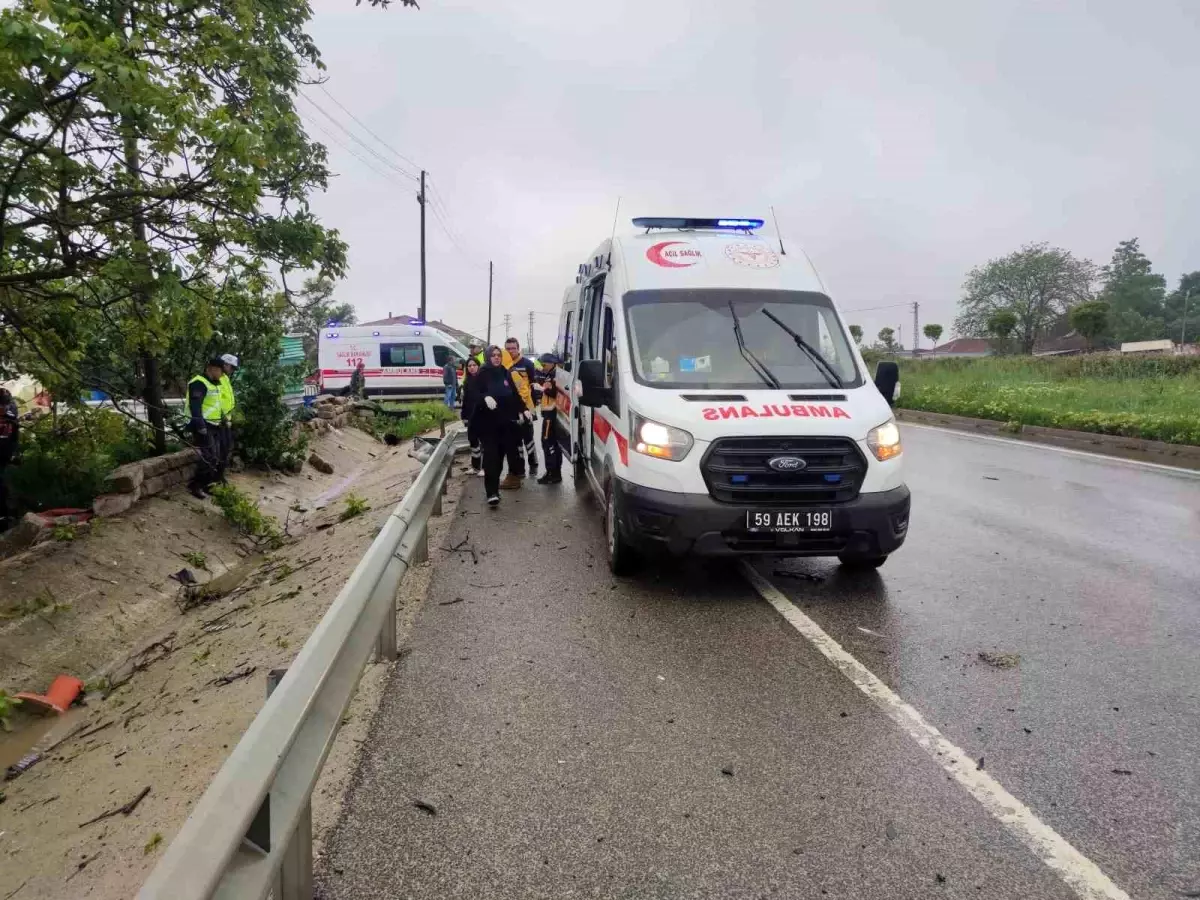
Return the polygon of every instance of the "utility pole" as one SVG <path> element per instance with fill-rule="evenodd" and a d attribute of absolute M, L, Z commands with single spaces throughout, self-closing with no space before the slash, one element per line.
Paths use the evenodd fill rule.
<path fill-rule="evenodd" d="M 418 318 L 423 324 L 426 320 L 426 174 L 426 170 L 421 170 L 419 203 L 420 207 L 420 305 Z"/>
<path fill-rule="evenodd" d="M 534 347 L 535 337 L 535 311 L 529 311 L 529 325 L 527 337 L 527 350 L 529 354 L 535 353 Z"/>
<path fill-rule="evenodd" d="M 508 338 L 511 334 L 511 314 L 505 314 L 503 318 L 503 336 L 500 342 L 501 346 Z"/>
<path fill-rule="evenodd" d="M 493 291 L 493 263 L 489 260 L 489 279 L 488 302 L 488 311 L 486 341 L 488 346 L 491 346 L 492 334 L 492 313 Z"/>
<path fill-rule="evenodd" d="M 1189 301 L 1192 290 L 1189 286 L 1184 299 L 1182 320 L 1181 327 L 1181 353 L 1186 341 L 1186 327 Z"/>
<path fill-rule="evenodd" d="M 914 336 L 912 354 L 913 358 L 918 358 L 919 336 L 920 335 L 918 318 L 919 312 L 919 303 L 914 301 L 912 305 L 913 307 L 913 334 Z"/>

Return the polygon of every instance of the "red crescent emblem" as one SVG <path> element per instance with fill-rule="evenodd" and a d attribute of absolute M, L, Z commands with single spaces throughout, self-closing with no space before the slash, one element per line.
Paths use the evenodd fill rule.
<path fill-rule="evenodd" d="M 646 254 L 647 259 L 653 263 L 661 267 L 676 268 L 683 268 L 695 265 L 695 260 L 684 262 L 678 262 L 664 258 L 663 253 L 667 248 L 678 245 L 686 245 L 686 242 L 676 241 L 666 241 L 652 245 L 647 249 Z"/>

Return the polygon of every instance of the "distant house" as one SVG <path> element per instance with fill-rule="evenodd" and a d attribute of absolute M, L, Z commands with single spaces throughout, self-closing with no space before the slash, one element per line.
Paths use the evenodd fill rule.
<path fill-rule="evenodd" d="M 1053 356 L 1076 355 L 1088 352 L 1088 340 L 1073 330 L 1066 334 L 1058 337 L 1053 337 L 1040 341 L 1034 349 L 1033 356 Z"/>
<path fill-rule="evenodd" d="M 920 352 L 920 357 L 927 358 L 959 357 L 968 358 L 984 357 L 994 354 L 990 343 L 987 339 L 969 338 L 955 338 L 938 346 L 933 350 Z"/>
<path fill-rule="evenodd" d="M 424 324 L 439 330 L 462 343 L 469 346 L 475 340 L 481 344 L 485 342 L 479 337 L 450 326 L 439 320 L 427 320 Z M 396 325 L 410 325 L 419 321 L 416 317 L 407 315 L 393 316 L 389 313 L 387 318 L 373 321 L 357 323 L 361 326 Z"/>

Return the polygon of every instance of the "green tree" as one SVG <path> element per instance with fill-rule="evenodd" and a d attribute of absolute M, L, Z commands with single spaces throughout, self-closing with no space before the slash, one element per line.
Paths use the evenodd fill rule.
<path fill-rule="evenodd" d="M 1099 299 L 1109 303 L 1112 332 L 1115 339 L 1120 342 L 1161 339 L 1165 336 L 1166 318 L 1165 300 L 1166 290 L 1165 277 L 1153 272 L 1150 261 L 1140 250 L 1138 238 L 1134 238 L 1120 243 L 1114 252 L 1110 264 L 1103 269 L 1104 284 Z"/>
<path fill-rule="evenodd" d="M 923 333 L 932 343 L 935 351 L 938 342 L 944 330 L 940 324 L 929 323 L 923 327 Z"/>
<path fill-rule="evenodd" d="M 991 315 L 1001 311 L 1010 313 L 1016 318 L 1010 338 L 1021 352 L 1029 354 L 1052 323 L 1076 304 L 1092 299 L 1092 286 L 1096 277 L 1095 265 L 1088 261 L 1075 258 L 1069 251 L 1052 247 L 1045 243 L 1028 244 L 1008 256 L 992 260 L 968 272 L 955 329 L 958 334 L 969 337 L 995 337 L 989 326 Z"/>
<path fill-rule="evenodd" d="M 857 325 L 850 325 L 849 330 L 852 337 L 856 344 L 861 344 L 863 336 L 863 330 L 861 326 Z"/>
<path fill-rule="evenodd" d="M 992 341 L 993 347 L 997 352 L 1002 354 L 1011 352 L 1012 346 L 1012 336 L 1019 323 L 1018 315 L 1011 310 L 999 309 L 990 314 L 986 322 L 987 333 Z"/>
<path fill-rule="evenodd" d="M 1110 325 L 1110 305 L 1103 301 L 1092 301 L 1080 304 L 1072 308 L 1069 314 L 1069 320 L 1072 327 L 1087 340 L 1088 350 L 1094 350 L 1097 341 L 1108 332 Z"/>
<path fill-rule="evenodd" d="M 292 105 L 305 69 L 322 67 L 317 49 L 303 29 L 312 12 L 306 0 L 95 0 L 22 0 L 0 13 L 0 342 L 0 365 L 19 365 L 52 388 L 72 391 L 87 385 L 111 391 L 133 385 L 145 401 L 160 451 L 165 445 L 162 360 L 182 328 L 210 334 L 216 314 L 214 284 L 251 279 L 268 270 L 314 269 L 335 277 L 345 269 L 345 246 L 335 233 L 323 227 L 308 208 L 307 196 L 327 185 L 324 147 L 309 140 Z M 96 355 L 122 377 L 119 384 L 100 383 L 103 367 L 82 365 Z"/>
<path fill-rule="evenodd" d="M 1167 332 L 1165 336 L 1182 343 L 1195 342 L 1200 335 L 1200 270 L 1182 275 L 1178 288 L 1166 297 L 1165 308 L 1167 327 Z"/>
<path fill-rule="evenodd" d="M 316 366 L 320 330 L 332 321 L 343 325 L 353 325 L 357 323 L 357 315 L 353 305 L 346 303 L 335 303 L 332 299 L 335 283 L 332 278 L 309 278 L 304 283 L 301 290 L 292 298 L 292 308 L 288 320 L 288 331 L 304 334 L 303 345 L 308 366 Z"/>
<path fill-rule="evenodd" d="M 885 327 L 878 332 L 878 339 L 879 343 L 884 350 L 889 353 L 894 353 L 899 349 L 895 338 L 895 331 L 890 327 Z"/>

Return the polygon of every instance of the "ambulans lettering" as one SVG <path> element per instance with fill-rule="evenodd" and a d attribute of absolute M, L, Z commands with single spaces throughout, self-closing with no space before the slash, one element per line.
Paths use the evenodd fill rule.
<path fill-rule="evenodd" d="M 702 411 L 703 418 L 708 421 L 715 421 L 725 419 L 770 418 L 779 417 L 809 417 L 843 419 L 851 419 L 850 414 L 841 406 L 811 405 L 797 405 L 763 405 L 757 408 L 749 406 L 706 407 Z"/>

